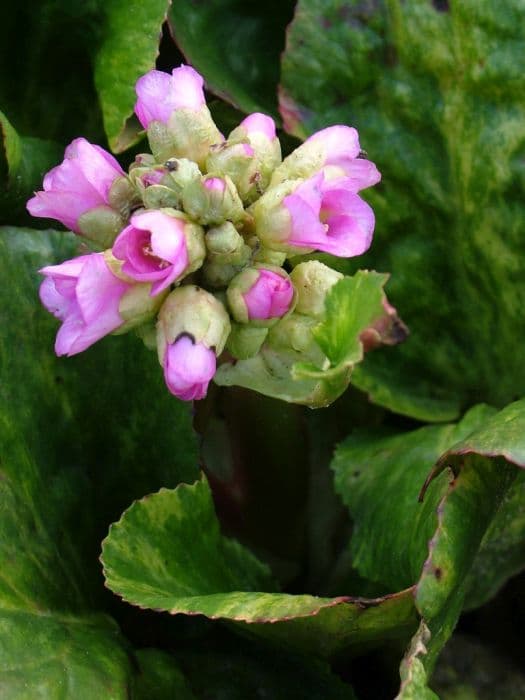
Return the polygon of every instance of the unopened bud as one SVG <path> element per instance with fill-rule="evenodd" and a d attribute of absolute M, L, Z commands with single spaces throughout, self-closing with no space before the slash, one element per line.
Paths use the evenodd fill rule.
<path fill-rule="evenodd" d="M 190 182 L 183 191 L 182 198 L 184 209 L 188 215 L 203 225 L 220 224 L 227 220 L 235 222 L 240 220 L 244 213 L 243 206 L 234 184 L 229 177 L 219 177 L 212 175 L 207 175 L 199 180 Z"/>
<path fill-rule="evenodd" d="M 223 264 L 240 265 L 247 262 L 251 254 L 251 250 L 242 237 L 231 222 L 227 221 L 219 226 L 209 229 L 205 236 L 206 246 L 210 261 Z"/>
<path fill-rule="evenodd" d="M 234 322 L 226 345 L 228 351 L 237 359 L 247 359 L 254 356 L 258 353 L 268 334 L 268 329 Z"/>
<path fill-rule="evenodd" d="M 318 261 L 312 260 L 297 265 L 290 274 L 291 279 L 297 292 L 297 300 L 296 311 L 303 314 L 317 318 L 323 318 L 325 311 L 325 300 L 327 295 L 330 290 L 339 280 L 343 278 L 342 274 Z"/>
<path fill-rule="evenodd" d="M 91 209 L 80 216 L 77 223 L 79 232 L 86 238 L 95 243 L 103 249 L 111 247 L 118 234 L 122 229 L 125 222 L 118 212 L 108 206 L 104 205 Z"/>
<path fill-rule="evenodd" d="M 257 326 L 267 327 L 273 324 L 292 309 L 295 302 L 294 288 L 286 272 L 281 268 L 264 265 L 257 265 L 245 269 L 236 276 L 229 285 L 227 292 L 228 304 L 235 320 L 241 323 L 251 323 Z"/>
<path fill-rule="evenodd" d="M 214 296 L 208 292 L 194 285 L 188 285 L 177 288 L 169 294 L 161 308 L 157 326 L 157 338 L 159 357 L 162 364 L 166 344 L 173 344 L 178 337 L 185 334 L 191 336 L 195 343 L 201 343 L 214 350 L 218 356 L 222 351 L 231 328 L 229 317 L 222 303 Z"/>

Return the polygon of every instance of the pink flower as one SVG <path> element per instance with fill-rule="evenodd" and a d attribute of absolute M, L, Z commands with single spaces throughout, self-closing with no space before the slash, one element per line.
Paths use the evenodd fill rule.
<path fill-rule="evenodd" d="M 249 138 L 250 137 L 259 134 L 265 137 L 267 140 L 272 141 L 276 136 L 275 121 L 270 117 L 261 113 L 253 113 L 248 116 L 240 123 L 240 127 L 244 128 Z"/>
<path fill-rule="evenodd" d="M 203 79 L 192 67 L 185 65 L 173 69 L 171 76 L 167 73 L 155 70 L 150 71 L 139 79 L 136 84 L 137 101 L 135 105 L 135 111 L 143 127 L 147 129 L 151 121 L 157 121 L 167 124 L 172 113 L 177 109 L 186 108 L 197 112 L 205 103 L 203 88 Z"/>
<path fill-rule="evenodd" d="M 45 308 L 62 321 L 55 343 L 55 351 L 57 355 L 73 355 L 83 351 L 104 336 L 119 328 L 124 322 L 119 313 L 119 306 L 123 295 L 131 286 L 117 277 L 110 271 L 102 253 L 93 253 L 69 260 L 59 265 L 43 267 L 40 272 L 46 276 L 40 287 L 40 298 Z"/>
<path fill-rule="evenodd" d="M 132 279 L 143 282 L 153 282 L 150 295 L 154 296 L 168 287 L 188 269 L 189 259 L 185 231 L 186 221 L 156 210 L 152 210 L 133 215 L 128 226 L 118 236 L 113 246 L 113 255 L 124 262 L 121 270 Z"/>
<path fill-rule="evenodd" d="M 181 335 L 174 343 L 167 346 L 163 362 L 165 381 L 171 393 L 183 400 L 198 400 L 204 398 L 207 392 L 208 385 L 216 370 L 216 357 L 214 352 L 202 343 L 195 343 L 191 335 Z"/>
<path fill-rule="evenodd" d="M 124 175 L 123 170 L 115 159 L 101 147 L 91 144 L 85 138 L 77 138 L 66 148 L 64 161 L 46 174 L 43 184 L 45 191 L 39 191 L 27 203 L 27 208 L 30 214 L 36 217 L 54 218 L 60 221 L 68 228 L 74 231 L 79 232 L 78 220 L 84 213 L 97 207 L 108 205 L 108 197 L 110 189 L 115 179 Z"/>
<path fill-rule="evenodd" d="M 380 181 L 381 176 L 374 163 L 359 157 L 361 150 L 356 129 L 343 125 L 333 125 L 315 133 L 286 158 L 274 174 L 272 181 L 274 185 L 287 179 L 307 178 L 324 169 L 331 171 L 331 176 L 344 176 L 353 182 L 352 187 L 354 192 L 376 184 Z"/>
<path fill-rule="evenodd" d="M 248 313 L 248 318 L 251 320 L 256 319 L 260 320 L 274 318 L 279 318 L 286 314 L 290 307 L 293 298 L 294 292 L 293 286 L 290 280 L 270 270 L 260 269 L 258 278 L 249 290 L 243 294 Z"/>
<path fill-rule="evenodd" d="M 319 173 L 299 185 L 294 192 L 283 199 L 282 205 L 288 212 L 288 228 L 283 241 L 287 245 L 298 249 L 323 251 L 339 257 L 352 257 L 364 253 L 371 244 L 375 222 L 375 218 L 371 207 L 356 194 L 356 182 L 350 177 L 338 178 L 334 180 L 325 180 L 323 173 Z"/>

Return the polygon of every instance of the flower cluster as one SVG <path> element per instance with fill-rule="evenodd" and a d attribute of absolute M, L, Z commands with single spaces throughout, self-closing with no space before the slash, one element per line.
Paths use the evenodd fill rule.
<path fill-rule="evenodd" d="M 56 338 L 55 353 L 68 356 L 81 352 L 105 335 L 137 328 L 148 343 L 155 334 L 158 354 L 169 390 L 184 401 L 203 398 L 217 367 L 217 357 L 226 349 L 234 358 L 245 359 L 257 355 L 270 329 L 290 316 L 294 310 L 316 306 L 314 316 L 322 315 L 324 294 L 341 276 L 317 262 L 304 263 L 289 274 L 284 267 L 287 258 L 317 250 L 346 258 L 364 253 L 371 244 L 375 215 L 357 192 L 378 182 L 381 177 L 373 163 L 362 158 L 356 129 L 340 125 L 318 131 L 283 161 L 273 119 L 261 113 L 250 114 L 225 138 L 218 130 L 205 103 L 202 76 L 184 64 L 169 74 L 154 70 L 137 80 L 135 111 L 148 136 L 151 154 L 139 154 L 126 174 L 111 154 L 79 137 L 66 148 L 64 162 L 45 175 L 43 187 L 26 205 L 31 215 L 56 219 L 91 243 L 95 251 L 42 270 L 41 301 L 62 323 Z"/>

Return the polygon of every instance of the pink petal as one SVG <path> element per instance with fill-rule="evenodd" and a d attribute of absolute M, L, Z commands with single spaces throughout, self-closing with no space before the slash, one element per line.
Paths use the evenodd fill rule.
<path fill-rule="evenodd" d="M 363 219 L 345 215 L 336 215 L 328 220 L 328 231 L 325 240 L 318 245 L 318 249 L 340 257 L 351 257 L 363 254 L 370 247 L 373 235 L 374 223 L 374 218 L 372 213 L 371 218 Z"/>
<path fill-rule="evenodd" d="M 27 202 L 27 209 L 31 215 L 37 217 L 52 218 L 61 222 L 66 228 L 78 232 L 78 220 L 80 216 L 90 209 L 100 205 L 100 199 L 96 193 L 85 193 L 84 197 L 74 192 L 49 192 L 41 191 L 36 193 L 34 197 Z"/>
<path fill-rule="evenodd" d="M 204 82 L 202 76 L 191 67 L 183 64 L 179 67 L 172 70 L 172 88 L 173 98 L 177 108 L 183 107 L 198 111 L 205 103 L 203 88 Z"/>
<path fill-rule="evenodd" d="M 135 89 L 138 97 L 135 107 L 136 114 L 143 127 L 146 129 L 151 121 L 158 121 L 166 123 L 176 106 L 172 98 L 171 91 L 171 76 L 164 72 L 153 70 L 143 76 L 137 81 Z"/>
<path fill-rule="evenodd" d="M 70 293 L 64 294 L 62 290 L 58 290 L 52 277 L 48 277 L 40 284 L 39 295 L 40 299 L 45 308 L 57 318 L 64 321 L 71 309 L 76 304 L 74 292 L 75 280 L 68 281 L 72 289 L 67 291 Z"/>
<path fill-rule="evenodd" d="M 111 272 L 104 259 L 103 254 L 91 254 L 84 265 L 80 274 L 76 288 L 76 296 L 82 316 L 90 332 L 96 334 L 100 333 L 99 338 L 120 326 L 123 322 L 118 310 L 122 295 L 127 291 L 129 285 L 118 278 Z"/>
<path fill-rule="evenodd" d="M 327 181 L 325 187 L 334 187 L 337 183 L 337 186 L 355 193 L 363 189 L 377 184 L 381 179 L 381 175 L 373 162 L 363 159 L 358 158 L 350 162 L 346 170 L 346 177 L 337 179 L 337 181 Z"/>
<path fill-rule="evenodd" d="M 252 113 L 239 124 L 247 131 L 249 137 L 252 133 L 259 133 L 265 136 L 270 141 L 276 137 L 275 121 L 270 117 L 261 113 Z"/>
<path fill-rule="evenodd" d="M 114 157 L 97 145 L 93 145 L 83 138 L 77 138 L 70 144 L 66 150 L 66 158 L 70 158 L 77 165 L 86 181 L 98 192 L 104 203 L 107 203 L 108 191 L 116 178 L 124 175 L 124 172 Z M 73 189 L 71 187 L 63 189 Z"/>
<path fill-rule="evenodd" d="M 324 165 L 332 165 L 341 167 L 346 175 L 352 162 L 359 154 L 361 150 L 359 145 L 358 132 L 354 128 L 343 125 L 334 125 L 313 134 L 305 143 L 321 143 L 324 153 Z"/>
<path fill-rule="evenodd" d="M 289 309 L 293 296 L 294 291 L 292 283 L 287 279 L 272 271 L 266 270 L 260 270 L 258 279 L 247 292 L 243 295 L 248 311 L 248 315 L 250 319 L 266 319 L 280 317 L 284 315 Z"/>
<path fill-rule="evenodd" d="M 216 367 L 216 358 L 214 352 L 201 343 L 194 343 L 190 337 L 182 336 L 174 344 L 167 346 L 164 358 L 164 375 L 167 386 L 172 393 L 183 400 L 191 400 L 200 399 L 205 396 L 209 382 L 215 373 Z"/>
<path fill-rule="evenodd" d="M 284 198 L 283 203 L 289 212 L 291 223 L 289 236 L 287 241 L 290 245 L 307 248 L 316 248 L 315 242 L 322 239 L 324 236 L 325 229 L 319 218 L 319 214 L 310 207 L 305 200 L 296 194 L 292 194 Z"/>

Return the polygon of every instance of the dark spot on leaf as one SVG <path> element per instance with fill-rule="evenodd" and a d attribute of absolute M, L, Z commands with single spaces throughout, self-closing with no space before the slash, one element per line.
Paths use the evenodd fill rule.
<path fill-rule="evenodd" d="M 353 476 L 356 478 L 360 476 L 360 471 L 354 471 Z"/>
<path fill-rule="evenodd" d="M 432 4 L 435 9 L 440 12 L 448 12 L 450 8 L 449 7 L 449 1 L 447 0 L 432 0 Z"/>
<path fill-rule="evenodd" d="M 436 567 L 434 571 L 434 575 L 437 581 L 441 580 L 443 573 L 441 568 L 440 567 Z"/>
<path fill-rule="evenodd" d="M 55 377 L 55 382 L 58 386 L 59 385 L 63 384 L 63 377 L 62 377 L 58 375 L 56 376 Z"/>

